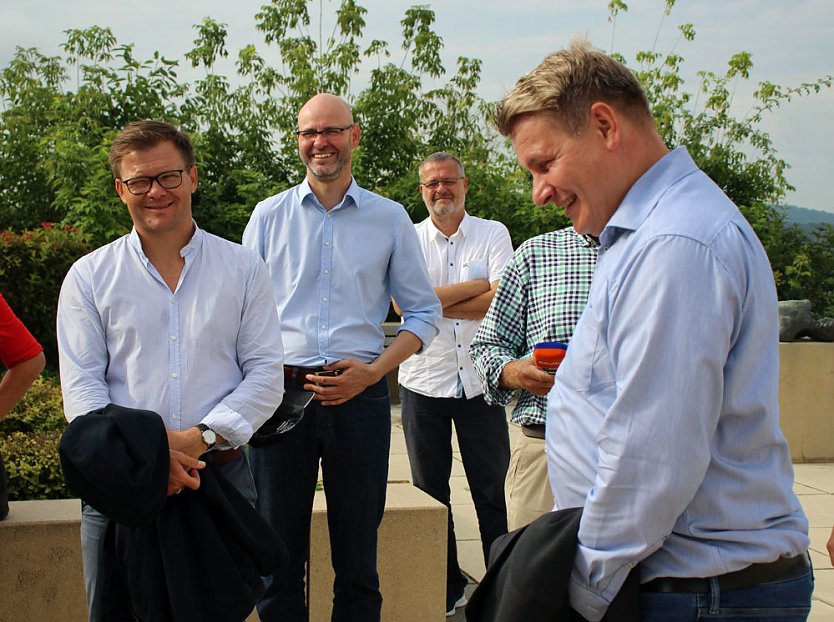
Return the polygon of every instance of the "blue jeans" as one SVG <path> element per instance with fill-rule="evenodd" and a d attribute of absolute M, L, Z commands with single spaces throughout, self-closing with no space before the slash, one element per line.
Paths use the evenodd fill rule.
<path fill-rule="evenodd" d="M 283 539 L 288 549 L 289 561 L 273 575 L 265 578 L 266 592 L 257 606 L 261 622 L 306 622 L 305 567 L 308 560 L 312 507 L 320 461 L 322 470 L 331 548 L 331 559 L 335 573 L 332 621 L 337 622 L 379 622 L 382 602 L 376 565 L 378 528 L 383 516 L 386 492 L 391 428 L 390 405 L 385 378 L 340 406 L 323 406 L 314 400 L 306 409 L 302 421 L 270 446 L 249 448 L 258 495 L 257 508 Z"/>
<path fill-rule="evenodd" d="M 482 395 L 471 398 L 437 398 L 425 396 L 400 386 L 402 405 L 402 421 L 414 485 L 448 507 L 447 549 L 446 610 L 450 610 L 463 594 L 467 581 L 459 569 L 449 486 L 452 464 L 451 428 L 454 423 L 463 464 L 477 514 L 485 565 L 487 565 L 490 546 L 497 537 L 507 533 L 507 514 L 504 489 L 510 454 L 508 426 L 504 407 L 487 405 Z"/>
<path fill-rule="evenodd" d="M 747 622 L 804 622 L 809 615 L 814 584 L 813 573 L 810 569 L 797 577 L 761 584 L 750 588 L 721 592 L 715 579 L 711 580 L 711 590 L 706 593 L 654 593 L 642 592 L 640 596 L 642 622 L 684 622 L 706 620 L 717 622 L 740 620 Z"/>
<path fill-rule="evenodd" d="M 89 622 L 108 622 L 103 614 L 101 601 L 106 596 L 100 588 L 99 571 L 105 544 L 105 537 L 110 520 L 88 504 L 82 504 L 81 535 L 81 546 L 83 569 L 88 611 Z M 222 466 L 219 470 L 254 507 L 257 499 L 253 477 L 246 458 L 243 454 L 239 459 Z"/>

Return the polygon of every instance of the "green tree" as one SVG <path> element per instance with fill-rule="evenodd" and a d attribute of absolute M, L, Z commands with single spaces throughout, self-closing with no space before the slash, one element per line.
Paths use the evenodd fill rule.
<path fill-rule="evenodd" d="M 656 50 L 659 34 L 676 1 L 666 0 L 653 47 L 636 55 L 634 72 L 645 88 L 660 135 L 669 147 L 685 146 L 699 167 L 713 179 L 741 209 L 762 241 L 770 258 L 780 299 L 811 298 L 814 309 L 822 313 L 833 313 L 831 286 L 834 281 L 834 258 L 827 244 L 832 241 L 830 231 L 823 229 L 810 237 L 786 222 L 784 209 L 779 207 L 788 191 L 793 190 L 786 177 L 789 166 L 779 155 L 769 135 L 760 127 L 764 117 L 795 98 L 814 94 L 832 86 L 832 75 L 826 75 L 813 82 L 787 88 L 764 80 L 752 92 L 753 104 L 744 115 L 735 115 L 734 110 L 736 95 L 750 79 L 753 63 L 750 53 L 740 52 L 731 57 L 723 74 L 706 71 L 698 71 L 698 88 L 694 94 L 687 91 L 681 74 L 684 58 L 674 50 L 664 55 Z M 612 40 L 619 14 L 628 12 L 628 5 L 621 0 L 612 0 L 609 4 L 609 20 L 612 24 Z M 693 41 L 697 35 L 692 24 L 678 25 L 679 41 Z"/>

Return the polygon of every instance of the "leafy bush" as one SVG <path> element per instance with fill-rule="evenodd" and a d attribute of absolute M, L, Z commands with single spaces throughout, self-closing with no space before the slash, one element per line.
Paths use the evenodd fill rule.
<path fill-rule="evenodd" d="M 34 433 L 15 432 L 6 437 L 0 435 L 0 449 L 8 474 L 9 501 L 71 498 L 73 496 L 66 486 L 61 469 L 57 449 L 61 434 L 58 430 Z"/>
<path fill-rule="evenodd" d="M 67 424 L 63 414 L 62 399 L 59 384 L 50 378 L 41 377 L 35 381 L 29 391 L 4 419 L 0 420 L 0 449 L 8 474 L 9 500 L 23 500 L 69 498 L 73 496 L 65 485 L 58 454 L 58 445 L 62 433 Z"/>
<path fill-rule="evenodd" d="M 58 296 L 63 279 L 73 262 L 90 250 L 86 238 L 71 227 L 43 223 L 39 229 L 20 232 L 0 231 L 0 289 L 11 307 L 44 348 L 48 370 L 57 371 L 57 344 L 55 324 Z"/>

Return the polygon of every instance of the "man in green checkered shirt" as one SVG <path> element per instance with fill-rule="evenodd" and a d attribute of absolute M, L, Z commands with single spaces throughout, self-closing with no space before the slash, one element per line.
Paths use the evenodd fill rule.
<path fill-rule="evenodd" d="M 515 530 L 554 508 L 554 503 L 547 475 L 544 436 L 546 397 L 553 383 L 553 376 L 535 367 L 532 358 L 533 345 L 542 341 L 569 342 L 575 325 L 584 309 L 597 258 L 597 243 L 591 237 L 579 234 L 571 227 L 530 238 L 521 245 L 507 264 L 493 301 L 470 347 L 470 352 L 484 388 L 486 402 L 505 405 L 518 398 L 510 420 L 522 429 L 512 450 L 505 488 L 509 530 Z"/>

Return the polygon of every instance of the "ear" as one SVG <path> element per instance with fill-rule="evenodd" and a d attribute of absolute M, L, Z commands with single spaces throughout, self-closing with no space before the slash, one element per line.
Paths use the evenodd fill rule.
<path fill-rule="evenodd" d="M 589 129 L 598 137 L 602 139 L 603 143 L 608 150 L 615 150 L 619 145 L 622 139 L 622 128 L 623 117 L 617 110 L 610 105 L 604 102 L 596 102 L 591 105 L 589 116 L 590 118 L 590 124 Z"/>
<path fill-rule="evenodd" d="M 361 134 L 361 126 L 356 122 L 351 130 L 351 148 L 354 149 L 359 145 Z"/>
<path fill-rule="evenodd" d="M 127 205 L 126 194 L 128 192 L 127 189 L 122 182 L 118 179 L 114 179 L 114 183 L 116 191 L 123 203 Z"/>
<path fill-rule="evenodd" d="M 197 166 L 195 163 L 190 169 L 191 189 L 191 194 L 196 190 L 198 178 L 198 171 Z"/>
<path fill-rule="evenodd" d="M 468 192 L 469 184 L 469 179 L 466 177 L 464 177 L 463 181 L 464 193 Z"/>

